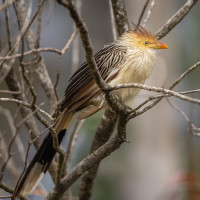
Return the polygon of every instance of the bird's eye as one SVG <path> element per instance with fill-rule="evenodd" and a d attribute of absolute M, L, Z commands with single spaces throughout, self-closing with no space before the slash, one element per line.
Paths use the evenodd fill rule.
<path fill-rule="evenodd" d="M 148 45 L 148 42 L 146 41 L 145 40 L 144 45 Z"/>

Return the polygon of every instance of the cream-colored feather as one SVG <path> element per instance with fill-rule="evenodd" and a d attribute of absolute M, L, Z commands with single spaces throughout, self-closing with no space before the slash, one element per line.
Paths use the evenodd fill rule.
<path fill-rule="evenodd" d="M 115 86 L 118 84 L 135 83 L 139 83 L 143 84 L 150 75 L 152 72 L 153 67 L 156 59 L 156 51 L 152 49 L 148 49 L 133 48 L 127 47 L 127 51 L 126 60 L 122 66 L 120 66 L 120 72 L 116 78 L 109 83 L 111 86 Z M 116 90 L 114 93 L 119 96 L 121 100 L 125 101 L 137 95 L 140 90 L 135 88 L 122 88 L 124 89 Z"/>

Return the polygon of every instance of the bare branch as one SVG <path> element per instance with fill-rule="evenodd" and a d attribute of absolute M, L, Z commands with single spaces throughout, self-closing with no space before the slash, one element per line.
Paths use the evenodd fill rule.
<path fill-rule="evenodd" d="M 150 86 L 145 85 L 136 83 L 131 83 L 129 84 L 119 84 L 115 86 L 109 88 L 111 89 L 108 90 L 115 90 L 123 88 L 138 88 L 146 90 L 151 91 L 162 93 L 174 96 L 182 100 L 187 101 L 198 104 L 200 104 L 200 100 L 198 99 L 193 98 L 189 97 L 188 97 L 177 92 L 174 92 L 174 91 L 162 88 Z"/>
<path fill-rule="evenodd" d="M 18 167 L 17 167 L 15 162 L 14 161 L 13 157 L 10 157 L 9 161 L 7 163 L 8 156 L 9 158 L 8 151 L 8 141 L 7 143 L 3 137 L 4 135 L 0 133 L 0 164 L 1 162 L 0 167 L 0 169 L 3 169 L 2 168 L 4 164 L 6 168 L 9 173 L 12 177 L 12 178 L 16 180 L 18 178 L 19 174 L 19 172 Z M 0 170 L 2 171 L 0 173 L 3 173 L 1 174 L 0 175 L 1 177 L 2 175 L 2 179 L 5 174 L 4 170 Z"/>
<path fill-rule="evenodd" d="M 80 131 L 83 125 L 85 120 L 81 120 L 81 122 L 77 121 L 75 123 L 73 129 L 70 134 L 69 143 L 68 141 L 67 147 L 65 161 L 63 169 L 63 176 L 67 174 L 68 165 L 69 165 L 71 157 L 72 157 L 72 154 L 76 144 Z"/>
<path fill-rule="evenodd" d="M 99 73 L 95 60 L 93 56 L 94 53 L 93 52 L 92 45 L 89 36 L 87 28 L 85 24 L 79 15 L 75 7 L 73 2 L 71 0 L 65 1 L 67 0 L 57 0 L 58 2 L 69 10 L 70 14 L 74 21 L 77 27 L 80 31 L 80 33 L 82 41 L 86 54 L 86 59 L 89 66 L 92 74 L 95 79 L 97 84 L 100 88 L 104 88 L 104 82 Z"/>
<path fill-rule="evenodd" d="M 47 52 L 51 52 L 56 53 L 60 55 L 63 53 L 58 49 L 49 47 L 44 47 L 46 48 L 40 48 L 34 49 L 24 52 L 23 56 L 24 55 L 25 56 L 30 55 L 34 53 Z M 11 56 L 0 57 L 0 61 L 10 60 L 11 59 L 21 57 L 22 55 L 23 54 L 19 53 Z"/>
<path fill-rule="evenodd" d="M 40 47 L 40 43 L 42 28 L 42 21 L 43 7 L 42 7 L 39 12 L 37 18 L 37 25 L 36 36 L 35 45 L 37 48 Z M 39 0 L 39 3 L 42 3 L 42 0 Z"/>
<path fill-rule="evenodd" d="M 150 6 L 147 12 L 147 14 L 142 25 L 144 28 L 147 23 L 152 13 L 153 9 L 155 5 L 155 0 L 152 0 L 150 4 Z"/>
<path fill-rule="evenodd" d="M 37 95 L 32 85 L 29 80 L 29 79 L 25 70 L 25 68 L 21 61 L 22 61 L 20 58 L 20 65 L 22 69 L 22 74 L 26 84 L 28 85 L 29 89 L 30 92 L 32 96 L 32 101 L 31 106 L 34 110 L 35 107 L 35 104 L 37 99 Z M 23 60 L 23 57 L 22 58 Z"/>
<path fill-rule="evenodd" d="M 4 90 L 0 90 L 0 93 L 9 94 L 14 94 L 12 95 L 17 94 L 21 94 L 23 92 L 19 91 L 14 91 Z"/>
<path fill-rule="evenodd" d="M 91 149 L 91 153 L 95 150 L 97 149 L 105 143 L 109 138 L 117 122 L 118 115 L 114 112 L 113 112 L 111 108 L 108 108 L 105 112 L 103 116 L 100 124 L 96 133 Z M 111 0 L 109 1 L 113 4 L 112 5 L 110 5 L 111 14 L 111 18 L 113 16 L 112 13 L 113 10 L 114 18 L 116 18 L 111 20 L 113 21 L 115 20 L 118 32 L 119 36 L 120 35 L 128 30 L 129 28 L 128 20 L 126 12 L 125 7 L 124 1 L 120 0 L 121 1 L 115 1 Z M 94 166 L 86 171 L 88 172 L 84 174 L 82 179 L 81 182 L 78 195 L 80 198 L 84 198 L 88 199 L 90 198 L 94 183 L 94 180 L 96 177 L 100 162 L 97 162 Z M 114 24 L 113 22 L 112 28 L 115 30 Z"/>
<path fill-rule="evenodd" d="M 22 39 L 24 35 L 27 31 L 29 27 L 30 24 L 32 24 L 35 18 L 31 18 L 34 19 L 29 22 L 30 14 L 31 14 L 29 11 L 29 15 L 26 16 L 26 20 L 19 35 L 17 37 L 16 41 L 14 45 L 10 50 L 7 55 L 8 57 L 11 54 L 15 54 L 17 53 L 19 48 L 20 42 Z M 3 62 L 0 63 L 0 69 L 1 67 L 0 74 L 0 83 L 5 79 L 12 67 L 15 61 L 15 58 L 12 58 L 9 62 L 8 64 Z M 7 25 L 8 27 L 8 24 Z M 8 31 L 8 28 L 7 29 Z"/>
<path fill-rule="evenodd" d="M 117 40 L 117 33 L 115 23 L 114 12 L 113 11 L 112 2 L 113 1 L 109 0 L 109 7 L 111 20 L 112 32 L 114 41 Z"/>
<path fill-rule="evenodd" d="M 29 22 L 29 19 L 31 14 L 30 9 L 27 15 L 24 19 L 25 20 L 20 33 L 17 38 L 16 42 L 12 48 L 7 55 L 8 57 L 11 54 L 16 54 L 19 48 L 20 41 L 21 41 L 24 36 L 29 30 L 30 27 L 34 21 L 37 15 L 45 0 L 43 0 L 41 4 L 39 5 L 38 9 L 33 16 Z M 1 69 L 0 74 L 0 83 L 5 79 L 13 65 L 15 61 L 15 58 L 12 58 L 8 64 L 4 64 L 4 62 L 1 62 L 0 67 L 3 66 Z M 31 8 L 31 6 L 28 7 Z"/>
<path fill-rule="evenodd" d="M 79 30 L 77 27 L 74 32 L 73 32 L 71 36 L 67 42 L 65 46 L 61 51 L 61 53 L 60 57 L 63 57 L 64 53 L 65 54 L 67 50 L 68 49 L 75 38 L 77 34 L 79 31 Z"/>
<path fill-rule="evenodd" d="M 186 75 L 187 75 L 198 67 L 200 66 L 200 61 L 198 62 L 193 65 L 182 74 L 181 75 L 170 87 L 170 89 L 173 89 L 179 82 L 180 84 L 180 81 L 184 80 L 182 79 L 186 77 Z"/>
<path fill-rule="evenodd" d="M 75 73 L 75 72 L 78 68 L 80 66 L 77 66 L 81 63 L 79 63 L 80 59 L 80 52 L 81 54 L 80 49 L 81 49 L 80 46 L 80 37 L 76 37 L 73 42 L 72 45 L 72 58 L 71 65 L 72 63 L 71 70 L 71 75 Z M 76 0 L 75 3 L 75 5 L 79 14 L 80 16 L 82 12 L 82 0 Z M 75 23 L 74 25 L 73 23 L 73 31 L 75 31 L 76 27 Z"/>
<path fill-rule="evenodd" d="M 188 14 L 190 10 L 198 1 L 199 0 L 187 0 L 187 1 L 173 16 L 158 30 L 156 34 L 157 39 L 160 40 L 162 38 L 172 30 L 184 17 Z"/>
<path fill-rule="evenodd" d="M 189 130 L 191 133 L 191 134 L 196 136 L 200 136 L 200 133 L 195 132 L 193 131 L 198 131 L 196 130 L 200 131 L 200 128 L 197 128 L 192 122 L 189 118 L 183 111 L 184 110 L 182 110 L 171 102 L 168 98 L 166 98 L 168 103 L 173 109 L 177 111 L 182 115 L 189 125 Z"/>
<path fill-rule="evenodd" d="M 5 118 L 6 118 L 8 123 L 9 123 L 9 127 L 11 131 L 12 136 L 13 138 L 16 130 L 16 129 L 14 125 L 13 119 L 11 114 L 9 110 L 4 108 L 0 107 L 0 113 L 4 114 Z M 25 154 L 25 150 L 22 142 L 20 138 L 21 137 L 17 137 L 15 141 L 17 145 L 16 146 L 18 150 L 20 153 L 20 158 L 23 160 Z"/>
<path fill-rule="evenodd" d="M 193 89 L 195 90 L 183 91 L 185 92 L 180 92 L 180 94 L 191 94 L 200 92 L 200 89 Z"/>
<path fill-rule="evenodd" d="M 200 89 L 180 92 L 177 92 L 170 90 L 174 87 L 188 74 L 199 66 L 200 62 L 196 64 L 182 74 L 173 84 L 169 89 L 154 87 L 138 84 L 128 84 L 118 85 L 115 87 L 110 87 L 106 85 L 99 74 L 93 55 L 93 51 L 86 26 L 76 9 L 72 0 L 56 0 L 69 10 L 71 16 L 76 24 L 77 29 L 72 34 L 65 47 L 61 50 L 50 48 L 39 48 L 41 28 L 41 14 L 38 18 L 37 38 L 34 40 L 33 33 L 30 28 L 26 35 L 27 43 L 29 47 L 30 51 L 19 54 L 15 52 L 10 56 L 0 57 L 6 67 L 10 67 L 5 62 L 10 62 L 21 56 L 29 55 L 33 55 L 32 61 L 27 63 L 26 64 L 36 63 L 37 67 L 36 71 L 41 81 L 43 87 L 49 99 L 50 104 L 54 102 L 56 108 L 56 86 L 50 87 L 53 85 L 49 77 L 44 61 L 38 53 L 45 51 L 49 51 L 57 53 L 62 56 L 67 50 L 77 34 L 79 29 L 84 49 L 85 47 L 86 57 L 87 61 L 93 76 L 100 89 L 105 93 L 108 104 L 112 106 L 114 113 L 111 109 L 106 111 L 95 137 L 91 150 L 91 155 L 90 155 L 73 168 L 71 172 L 63 178 L 62 177 L 63 166 L 65 153 L 59 146 L 57 136 L 52 125 L 39 114 L 44 114 L 53 120 L 51 116 L 40 108 L 35 104 L 37 95 L 35 93 L 34 89 L 26 76 L 25 65 L 25 63 L 21 60 L 21 64 L 24 65 L 22 69 L 25 81 L 28 85 L 33 97 L 33 100 L 31 104 L 27 103 L 23 89 L 19 84 L 17 80 L 15 82 L 14 92 L 9 92 L 18 99 L 0 98 L 0 101 L 7 102 L 13 102 L 19 104 L 22 109 L 27 108 L 25 109 L 31 112 L 26 112 L 23 116 L 25 122 L 28 124 L 34 114 L 40 122 L 52 133 L 54 149 L 59 153 L 59 162 L 57 170 L 57 176 L 55 188 L 51 191 L 47 197 L 47 199 L 57 199 L 82 175 L 86 172 L 88 173 L 83 176 L 79 193 L 80 198 L 85 197 L 90 198 L 92 188 L 94 179 L 95 179 L 100 161 L 118 148 L 124 142 L 126 142 L 126 125 L 129 119 L 143 113 L 158 103 L 162 98 L 174 96 L 183 100 L 200 104 L 200 100 L 186 96 L 184 95 L 200 91 Z M 132 110 L 122 104 L 109 91 L 129 87 L 133 87 L 161 93 L 161 95 L 154 96 L 149 98 L 137 107 L 136 109 Z M 124 5 L 124 0 L 112 0 L 112 4 L 119 35 L 128 30 L 128 21 Z M 192 7 L 188 8 L 183 11 L 179 10 L 159 31 L 157 36 L 162 37 L 168 33 L 189 11 Z M 22 16 L 26 16 L 26 12 L 24 0 L 16 0 L 18 7 L 17 11 L 20 17 L 21 31 L 23 27 L 23 23 Z M 109 138 L 116 124 L 116 123 L 119 114 L 118 128 L 118 132 L 116 136 L 109 140 Z M 73 142 L 78 138 L 75 132 L 74 139 L 71 139 L 68 150 L 70 156 L 74 146 Z M 7 83 L 9 86 L 9 80 L 16 80 L 16 77 L 11 68 L 11 77 L 8 73 L 7 79 Z M 193 2 L 195 4 L 198 0 L 188 0 L 185 5 Z M 147 106 L 142 111 L 141 108 L 152 101 L 155 101 L 153 103 Z M 144 7 L 139 22 L 139 24 L 145 11 L 145 6 Z M 25 10 L 20 16 L 19 12 L 21 8 Z M 55 108 L 52 106 L 50 110 L 53 113 Z M 151 15 L 147 13 L 147 19 Z M 147 0 L 145 5 L 149 3 L 149 0 Z M 1 94 L 5 91 L 0 91 Z M 39 2 L 45 2 L 43 1 L 39 0 Z M 197 127 L 191 126 L 195 129 Z"/>
<path fill-rule="evenodd" d="M 101 147 L 93 153 L 89 155 L 82 161 L 74 167 L 70 173 L 62 179 L 59 185 L 50 192 L 46 198 L 46 200 L 52 200 L 57 199 L 58 195 L 62 194 L 62 193 L 74 183 L 86 170 L 90 168 L 101 160 L 108 156 L 114 151 L 118 148 L 119 148 L 122 143 L 126 141 L 125 140 L 121 138 L 117 137 L 113 137 L 115 138 L 111 139 Z"/>
<path fill-rule="evenodd" d="M 1 11 L 6 8 L 10 6 L 12 4 L 14 4 L 12 3 L 16 0 L 9 0 L 7 1 L 0 6 L 0 11 Z"/>
<path fill-rule="evenodd" d="M 36 53 L 34 54 L 34 58 L 36 58 L 41 57 L 41 58 L 37 65 L 36 64 L 36 68 L 34 69 L 38 76 L 40 80 L 42 86 L 46 94 L 49 101 L 49 109 L 51 114 L 53 114 L 56 108 L 56 99 L 54 91 L 54 87 L 52 82 L 49 76 L 49 74 L 46 68 L 46 66 L 43 58 L 38 53 Z M 19 23 L 21 27 L 22 27 L 24 23 L 24 19 L 26 15 L 26 8 L 24 0 L 16 0 L 15 5 L 16 3 L 16 11 L 19 19 Z M 29 28 L 29 30 L 26 35 L 26 39 L 29 49 L 35 49 L 35 42 L 34 35 L 33 31 Z M 38 7 L 38 11 L 39 13 L 39 8 L 41 5 L 46 0 L 43 0 L 42 3 L 41 2 Z"/>
<path fill-rule="evenodd" d="M 145 4 L 144 5 L 141 13 L 138 20 L 137 25 L 139 27 L 143 17 L 146 9 L 148 5 L 150 0 L 146 0 Z"/>
<path fill-rule="evenodd" d="M 0 182 L 0 188 L 1 188 L 5 191 L 11 194 L 13 194 L 14 190 L 12 189 L 4 183 L 2 182 Z M 29 200 L 27 198 L 22 195 L 20 195 L 20 200 Z"/>
<path fill-rule="evenodd" d="M 15 73 L 12 68 L 8 74 L 5 80 L 7 85 L 11 92 L 12 91 L 17 93 L 20 92 L 20 94 L 12 94 L 14 98 L 15 98 L 22 101 L 26 101 L 25 95 L 22 92 L 21 94 L 22 89 Z M 27 126 L 28 130 L 32 130 L 31 133 L 31 137 L 33 138 L 37 137 L 38 134 L 39 136 L 39 130 L 38 132 L 37 126 L 35 122 L 34 118 L 30 118 L 25 124 Z M 6 16 L 6 28 L 8 35 L 8 39 L 9 49 L 11 52 L 11 39 L 10 32 L 9 19 L 7 14 Z M 25 117 L 31 113 L 31 112 L 28 108 L 24 107 L 20 107 L 20 110 L 22 117 Z M 39 148 L 39 144 L 40 140 L 39 140 L 34 143 L 34 144 L 36 148 Z M 4 63 L 5 66 L 8 64 Z M 9 66 L 6 67 L 9 68 Z"/>
<path fill-rule="evenodd" d="M 11 36 L 9 22 L 8 11 L 6 6 L 5 8 L 5 14 L 6 28 L 7 35 L 8 41 L 8 45 L 10 51 L 12 48 L 11 40 Z M 3 0 L 4 5 L 5 4 L 5 0 Z"/>
<path fill-rule="evenodd" d="M 120 36 L 129 29 L 129 25 L 126 11 L 125 7 L 124 0 L 110 0 L 112 1 L 112 5 L 115 18 L 115 21 L 117 29 L 119 36 Z"/>
<path fill-rule="evenodd" d="M 162 100 L 165 96 L 161 95 L 161 96 L 157 98 L 156 96 L 156 100 L 154 102 L 147 106 L 141 111 L 135 112 L 133 109 L 133 113 L 128 117 L 132 118 L 134 117 L 142 114 L 153 107 Z M 199 66 L 200 66 L 200 62 L 198 62 L 196 63 L 183 73 L 169 88 L 169 90 L 173 89 L 179 82 L 180 84 L 180 81 L 182 81 L 184 77 L 195 69 Z M 154 99 L 154 98 L 151 97 L 144 102 L 145 104 L 150 101 Z"/>
<path fill-rule="evenodd" d="M 5 98 L 0 98 L 0 102 L 12 102 L 17 104 L 22 105 L 30 109 L 33 109 L 31 105 L 31 104 L 28 103 L 17 99 Z M 36 109 L 39 110 L 37 111 L 44 115 L 48 117 L 49 119 L 53 120 L 51 116 L 51 115 L 48 114 L 48 113 L 41 109 L 37 106 L 36 105 Z"/>
<path fill-rule="evenodd" d="M 0 182 L 1 182 L 3 178 L 4 172 L 9 161 L 12 156 L 11 149 L 13 145 L 13 143 L 14 143 L 16 138 L 18 134 L 18 130 L 16 129 L 14 136 L 12 137 L 10 143 L 8 145 L 7 153 L 7 157 L 2 166 L 0 170 Z"/>

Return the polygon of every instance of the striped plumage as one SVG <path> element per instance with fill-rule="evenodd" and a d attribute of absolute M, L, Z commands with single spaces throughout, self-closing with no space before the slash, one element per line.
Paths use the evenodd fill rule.
<path fill-rule="evenodd" d="M 89 95 L 89 90 L 83 90 L 83 86 L 88 86 L 89 84 L 94 85 L 95 82 L 90 71 L 90 69 L 86 62 L 85 61 L 80 67 L 74 74 L 69 81 L 69 84 L 65 92 L 65 96 L 64 99 L 61 104 L 61 110 L 67 109 L 69 112 L 75 109 L 76 109 L 80 110 L 77 104 L 77 99 L 78 101 L 82 98 L 85 99 L 82 101 L 87 101 L 87 99 L 100 92 L 100 89 L 96 85 L 95 83 L 95 87 Z M 119 69 L 124 57 L 126 53 L 126 49 L 122 46 L 115 43 L 112 43 L 107 45 L 96 54 L 94 55 L 96 63 L 99 69 L 101 76 L 104 80 L 108 80 L 110 76 L 115 75 L 114 71 Z M 80 97 L 81 91 L 85 91 L 84 92 L 81 96 L 81 98 Z M 76 99 L 76 94 L 78 94 Z"/>
<path fill-rule="evenodd" d="M 156 49 L 164 49 L 168 48 L 165 44 L 158 42 L 154 35 L 147 31 L 142 27 L 138 27 L 134 25 L 135 30 L 130 30 L 124 34 L 116 41 L 107 45 L 97 53 L 94 56 L 97 65 L 102 78 L 104 79 L 106 83 L 112 86 L 125 83 L 144 83 L 145 81 L 151 74 L 156 57 Z M 77 119 L 83 119 L 93 114 L 106 105 L 104 95 L 100 90 L 92 76 L 88 65 L 85 61 L 69 80 L 68 86 L 65 92 L 64 98 L 61 103 L 61 113 L 53 127 L 58 135 L 59 141 L 60 143 L 68 126 L 74 114 L 78 112 Z M 44 140 L 35 156 L 29 165 L 25 173 L 19 181 L 15 190 L 15 195 L 18 196 L 22 193 L 26 195 L 28 194 L 35 188 L 42 176 L 47 170 L 55 154 L 53 147 L 51 134 L 49 133 Z M 138 94 L 139 89 L 131 88 L 126 88 L 114 91 L 114 92 L 121 100 L 125 102 Z"/>

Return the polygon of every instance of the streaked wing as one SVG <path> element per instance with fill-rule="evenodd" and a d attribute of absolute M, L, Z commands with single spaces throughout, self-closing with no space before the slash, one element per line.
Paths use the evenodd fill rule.
<path fill-rule="evenodd" d="M 65 97 L 62 102 L 61 105 L 61 110 L 62 112 L 65 108 L 66 109 L 71 111 L 80 109 L 86 101 L 92 97 L 99 92 L 100 89 L 99 89 L 94 80 L 87 62 L 84 62 L 80 67 L 74 74 L 69 81 L 69 85 L 65 91 Z M 94 56 L 95 60 L 101 76 L 106 81 L 110 78 L 108 77 L 113 77 L 117 74 L 119 69 L 122 62 L 123 54 L 127 53 L 125 47 L 121 46 L 120 45 L 115 43 L 112 43 L 107 45 L 97 53 Z"/>

